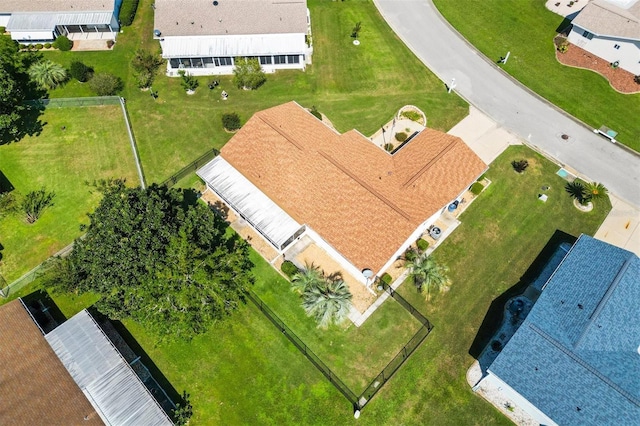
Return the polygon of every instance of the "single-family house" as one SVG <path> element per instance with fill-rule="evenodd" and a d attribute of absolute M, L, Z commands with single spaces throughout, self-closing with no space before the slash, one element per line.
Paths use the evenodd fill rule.
<path fill-rule="evenodd" d="M 169 426 L 173 423 L 130 364 L 125 359 L 90 314 L 84 310 L 47 333 L 39 325 L 31 311 L 20 298 L 0 307 L 0 360 L 3 366 L 0 382 L 3 403 L 0 415 L 3 424 L 20 425 L 44 424 L 53 425 L 144 425 Z"/>
<path fill-rule="evenodd" d="M 167 59 L 167 76 L 177 76 L 180 69 L 192 75 L 211 75 L 232 74 L 236 57 L 257 58 L 265 72 L 273 72 L 279 69 L 304 69 L 306 63 L 310 63 L 312 50 L 310 46 L 310 18 L 305 0 L 189 0 L 156 0 L 154 4 L 154 37 L 160 41 L 163 58 Z"/>
<path fill-rule="evenodd" d="M 579 47 L 588 51 L 612 64 L 630 72 L 635 75 L 640 75 L 640 0 L 591 0 L 578 14 L 572 21 L 572 27 L 568 37 L 569 41 Z"/>
<path fill-rule="evenodd" d="M 0 4 L 0 26 L 4 26 L 10 34 L 12 39 L 24 44 L 30 44 L 52 42 L 58 35 L 64 35 L 72 39 L 97 39 L 114 40 L 119 30 L 118 15 L 121 0 L 2 0 Z"/>
<path fill-rule="evenodd" d="M 437 220 L 450 203 L 461 198 L 470 185 L 486 170 L 487 166 L 460 138 L 432 129 L 424 129 L 392 155 L 354 129 L 342 134 L 329 127 L 294 101 L 255 113 L 222 149 L 220 155 L 196 172 L 216 194 L 281 254 L 302 235 L 307 235 L 351 275 L 365 284 L 369 284 L 368 278 L 382 273 Z"/>
<path fill-rule="evenodd" d="M 488 375 L 483 379 L 502 392 L 505 397 L 527 412 L 538 422 L 545 425 L 637 425 L 640 418 L 640 259 L 633 253 L 582 234 L 545 285 L 539 298 L 524 321 L 488 369 Z"/>

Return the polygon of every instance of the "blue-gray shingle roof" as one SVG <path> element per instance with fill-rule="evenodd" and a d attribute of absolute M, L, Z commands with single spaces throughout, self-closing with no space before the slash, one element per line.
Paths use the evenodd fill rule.
<path fill-rule="evenodd" d="M 583 235 L 578 240 L 546 285 L 540 297 L 522 325 L 489 368 L 490 372 L 500 378 L 557 423 L 565 425 L 640 424 L 640 288 L 640 259 L 633 253 Z"/>

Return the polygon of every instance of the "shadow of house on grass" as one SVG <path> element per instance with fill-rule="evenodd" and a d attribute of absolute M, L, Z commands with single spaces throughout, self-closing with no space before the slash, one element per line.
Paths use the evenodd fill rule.
<path fill-rule="evenodd" d="M 561 244 L 566 243 L 573 245 L 577 238 L 560 230 L 556 230 L 548 242 L 516 284 L 492 301 L 475 338 L 468 352 L 474 359 L 478 359 L 481 354 L 501 326 L 504 318 L 504 311 L 506 303 L 512 298 L 525 292 L 528 286 L 533 283 L 543 270 Z M 482 366 L 484 371 L 487 366 Z"/>

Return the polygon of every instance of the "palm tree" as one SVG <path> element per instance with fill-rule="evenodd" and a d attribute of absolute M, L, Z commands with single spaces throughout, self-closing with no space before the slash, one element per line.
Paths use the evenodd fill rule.
<path fill-rule="evenodd" d="M 448 269 L 446 266 L 438 264 L 432 256 L 427 256 L 423 255 L 417 257 L 412 261 L 408 262 L 407 265 L 410 270 L 409 274 L 419 292 L 422 292 L 423 288 L 426 287 L 427 291 L 426 299 L 429 300 L 430 289 L 433 287 L 439 291 L 445 286 L 449 285 L 450 281 L 447 275 Z"/>
<path fill-rule="evenodd" d="M 49 89 L 53 89 L 63 82 L 67 80 L 67 73 L 65 69 L 62 65 L 53 62 L 49 60 L 42 60 L 31 65 L 28 71 L 30 78 L 40 86 Z"/>
<path fill-rule="evenodd" d="M 603 198 L 607 196 L 608 192 L 607 188 L 601 183 L 592 182 L 588 183 L 584 186 L 585 197 L 587 197 L 591 200 L 595 200 Z"/>
<path fill-rule="evenodd" d="M 339 324 L 348 316 L 350 309 L 352 296 L 344 280 L 340 279 L 323 279 L 310 286 L 303 294 L 303 301 L 302 305 L 309 316 L 313 316 L 317 322 L 319 328 L 326 328 L 332 323 Z"/>
<path fill-rule="evenodd" d="M 572 182 L 568 182 L 565 186 L 566 192 L 570 194 L 570 196 L 577 200 L 581 204 L 587 204 L 589 201 L 584 184 L 578 181 L 574 181 Z"/>
<path fill-rule="evenodd" d="M 315 265 L 312 263 L 310 265 L 305 263 L 305 267 L 294 275 L 292 278 L 292 290 L 299 294 L 305 293 L 308 289 L 317 285 L 324 280 L 323 272 Z"/>

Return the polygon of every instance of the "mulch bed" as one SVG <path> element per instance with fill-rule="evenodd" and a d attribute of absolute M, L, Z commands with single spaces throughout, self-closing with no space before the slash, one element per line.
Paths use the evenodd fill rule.
<path fill-rule="evenodd" d="M 620 68 L 612 68 L 607 61 L 571 43 L 567 52 L 561 53 L 556 50 L 556 57 L 559 62 L 565 65 L 580 68 L 592 70 L 598 73 L 608 80 L 611 86 L 617 91 L 625 94 L 640 93 L 640 85 L 634 82 L 634 74 Z"/>

